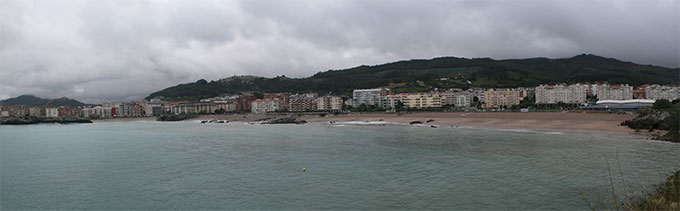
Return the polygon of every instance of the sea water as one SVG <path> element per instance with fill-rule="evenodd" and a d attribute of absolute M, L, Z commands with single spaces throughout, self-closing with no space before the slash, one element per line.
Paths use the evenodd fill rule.
<path fill-rule="evenodd" d="M 626 190 L 646 190 L 680 168 L 680 144 L 617 136 L 582 135 L 521 130 L 507 131 L 442 126 L 437 128 L 397 125 L 335 125 L 320 123 L 297 125 L 253 125 L 236 122 L 225 124 L 203 124 L 188 121 L 184 122 L 120 122 L 64 125 L 48 124 L 17 126 L 0 126 L 0 210 L 27 209 L 281 209 L 586 209 L 586 199 L 609 193 L 609 167 L 618 193 L 625 184 Z"/>

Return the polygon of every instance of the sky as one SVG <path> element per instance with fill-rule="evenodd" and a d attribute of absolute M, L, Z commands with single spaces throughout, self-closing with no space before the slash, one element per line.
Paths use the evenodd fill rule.
<path fill-rule="evenodd" d="M 497 59 L 538 57 L 564 58 L 587 53 L 639 63 L 670 67 L 680 67 L 680 1 L 676 0 L 436 0 L 315 0 L 303 1 L 291 0 L 269 1 L 255 0 L 239 1 L 193 0 L 134 1 L 126 0 L 105 1 L 79 0 L 0 0 L 0 100 L 28 93 L 45 98 L 69 97 L 88 103 L 136 100 L 167 87 L 200 79 L 215 80 L 236 75 L 307 77 L 320 71 L 386 63 L 401 60 L 454 56 L 471 58 L 486 57 Z"/>

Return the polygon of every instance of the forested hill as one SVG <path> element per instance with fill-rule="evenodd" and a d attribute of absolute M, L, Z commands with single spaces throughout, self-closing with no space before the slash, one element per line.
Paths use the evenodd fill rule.
<path fill-rule="evenodd" d="M 676 84 L 680 81 L 678 68 L 674 69 L 648 65 L 642 65 L 594 55 L 583 54 L 574 57 L 558 59 L 538 58 L 499 60 L 484 58 L 466 59 L 468 58 L 444 57 L 425 60 L 410 60 L 372 66 L 365 65 L 342 70 L 332 70 L 321 72 L 306 78 L 288 78 L 284 76 L 269 78 L 250 76 L 237 76 L 209 82 L 205 80 L 175 86 L 150 94 L 147 99 L 161 97 L 170 100 L 194 100 L 222 95 L 249 92 L 289 92 L 293 93 L 314 92 L 322 94 L 330 93 L 349 95 L 353 89 L 383 87 L 388 87 L 398 92 L 420 91 L 427 90 L 432 87 L 445 88 L 491 87 L 528 87 L 548 83 L 605 82 L 641 85 L 646 83 L 667 84 Z M 417 84 L 417 80 L 423 81 L 425 86 Z"/>
<path fill-rule="evenodd" d="M 44 107 L 49 106 L 53 106 L 58 107 L 62 106 L 71 107 L 82 106 L 87 105 L 76 100 L 64 97 L 55 99 L 45 99 L 41 98 L 31 95 L 23 95 L 16 97 L 3 100 L 0 100 L 0 105 L 20 105 L 37 106 Z"/>

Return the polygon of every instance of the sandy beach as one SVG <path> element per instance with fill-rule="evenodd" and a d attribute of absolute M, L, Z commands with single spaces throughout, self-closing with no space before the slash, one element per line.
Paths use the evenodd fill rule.
<path fill-rule="evenodd" d="M 620 122 L 633 118 L 635 115 L 620 114 L 581 113 L 565 112 L 535 112 L 525 113 L 503 112 L 459 112 L 455 113 L 428 113 L 392 114 L 354 114 L 320 117 L 302 117 L 309 122 L 324 122 L 333 121 L 338 122 L 361 121 L 382 121 L 408 124 L 413 121 L 420 121 L 424 124 L 459 126 L 481 127 L 486 128 L 510 128 L 533 129 L 568 130 L 581 130 L 610 132 L 631 134 L 635 132 L 634 130 L 624 126 L 619 126 Z M 428 123 L 427 120 L 434 120 Z"/>
<path fill-rule="evenodd" d="M 420 121 L 427 125 L 464 126 L 473 127 L 510 129 L 508 128 L 555 130 L 568 130 L 577 131 L 581 130 L 633 134 L 634 130 L 624 126 L 618 126 L 622 121 L 630 119 L 635 115 L 626 114 L 585 113 L 573 112 L 531 112 L 527 113 L 511 112 L 454 112 L 450 113 L 434 112 L 398 113 L 357 113 L 336 115 L 330 114 L 324 116 L 307 114 L 292 114 L 288 113 L 266 114 L 238 114 L 216 115 L 202 115 L 187 121 L 216 119 L 243 122 L 250 122 L 263 121 L 274 118 L 293 116 L 298 119 L 310 122 L 383 122 L 407 124 L 413 121 Z M 95 122 L 145 121 L 155 121 L 154 117 L 141 117 L 139 118 L 121 118 L 93 120 Z"/>
<path fill-rule="evenodd" d="M 233 122 L 251 122 L 264 121 L 276 118 L 287 117 L 292 117 L 309 122 L 335 122 L 339 123 L 346 122 L 380 122 L 406 124 L 415 121 L 419 121 L 426 125 L 455 126 L 500 129 L 528 129 L 552 131 L 563 131 L 573 133 L 598 133 L 620 135 L 651 135 L 637 132 L 627 127 L 618 125 L 623 121 L 632 119 L 635 115 L 626 114 L 587 113 L 573 112 L 531 112 L 527 113 L 511 112 L 453 112 L 449 113 L 437 112 L 415 112 L 413 113 L 356 113 L 335 115 L 331 114 L 323 116 L 316 114 L 278 113 L 272 114 L 236 114 L 214 115 L 201 115 L 185 121 L 208 120 L 227 120 Z M 143 121 L 155 121 L 155 117 L 135 117 L 131 118 L 97 119 L 92 122 L 120 122 Z"/>

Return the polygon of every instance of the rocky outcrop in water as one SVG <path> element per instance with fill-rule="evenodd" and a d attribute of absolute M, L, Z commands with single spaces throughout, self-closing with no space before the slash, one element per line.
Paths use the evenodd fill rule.
<path fill-rule="evenodd" d="M 669 124 L 665 121 L 670 115 L 670 113 L 666 111 L 655 111 L 649 110 L 651 111 L 641 111 L 638 116 L 630 120 L 627 120 L 621 123 L 621 125 L 626 126 L 633 129 L 640 130 L 652 130 L 656 129 L 663 130 L 669 130 Z"/>
<path fill-rule="evenodd" d="M 304 120 L 299 120 L 299 122 L 296 118 L 290 117 L 282 117 L 284 118 L 280 118 L 272 120 L 271 120 L 263 124 L 301 124 L 308 123 Z"/>
<path fill-rule="evenodd" d="M 158 116 L 156 120 L 159 121 L 180 121 L 193 118 L 195 117 L 195 115 L 187 114 L 164 114 L 159 116 Z"/>
<path fill-rule="evenodd" d="M 655 138 L 658 140 L 673 142 L 680 143 L 680 132 L 676 131 L 670 131 L 664 135 Z"/>
<path fill-rule="evenodd" d="M 25 116 L 21 117 L 4 117 L 0 119 L 0 124 L 7 125 L 19 125 L 28 124 L 49 123 L 58 123 L 62 124 L 75 123 L 93 123 L 88 119 L 84 118 L 72 117 L 42 117 Z"/>

